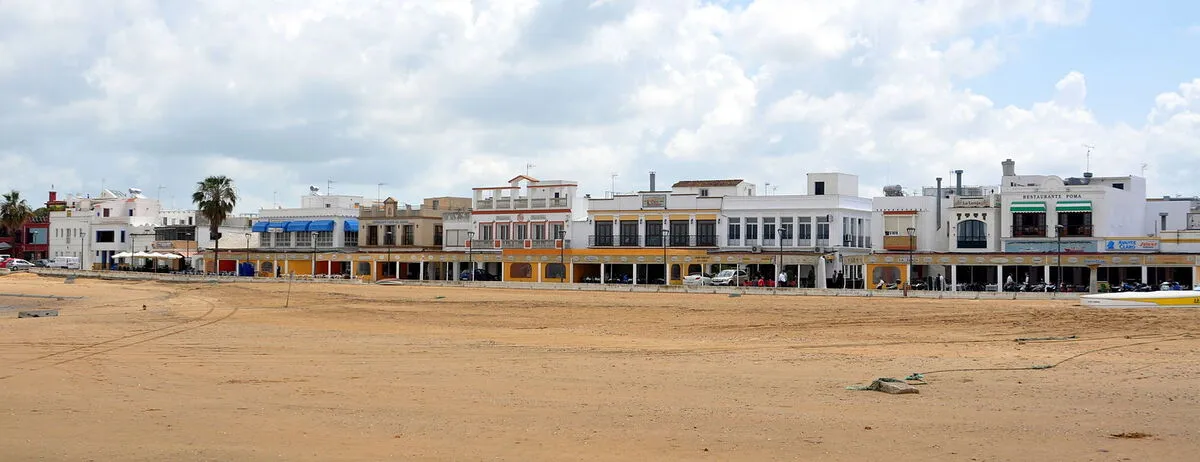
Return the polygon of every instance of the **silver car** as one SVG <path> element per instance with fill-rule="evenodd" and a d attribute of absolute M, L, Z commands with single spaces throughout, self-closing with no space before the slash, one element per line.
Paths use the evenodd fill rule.
<path fill-rule="evenodd" d="M 710 275 L 702 273 L 696 272 L 688 275 L 683 278 L 683 283 L 686 285 L 712 285 L 712 279 Z"/>
<path fill-rule="evenodd" d="M 749 278 L 745 270 L 737 270 L 728 269 L 720 271 L 716 276 L 711 278 L 711 285 L 734 286 L 741 285 L 742 282 Z"/>

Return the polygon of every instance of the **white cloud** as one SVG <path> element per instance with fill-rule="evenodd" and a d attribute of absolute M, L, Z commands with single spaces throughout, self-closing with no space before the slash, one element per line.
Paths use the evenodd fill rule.
<path fill-rule="evenodd" d="M 1147 101 L 1144 126 L 1099 123 L 1089 110 L 1086 76 L 1075 71 L 1026 91 L 1053 95 L 1029 107 L 1001 106 L 962 83 L 1004 67 L 1006 56 L 1031 43 L 1013 41 L 1005 30 L 1076 26 L 1087 20 L 1088 0 L 825 1 L 813 0 L 761 0 L 741 6 L 695 0 L 548 2 L 518 0 L 360 3 L 308 0 L 288 3 L 216 1 L 199 4 L 130 0 L 63 7 L 50 2 L 27 0 L 0 2 L 0 25 L 11 37 L 0 45 L 0 151 L 6 160 L 0 183 L 38 192 L 53 182 L 63 191 L 95 191 L 101 182 L 153 189 L 162 181 L 180 198 L 203 173 L 226 173 L 242 186 L 246 211 L 268 203 L 276 190 L 282 203 L 291 203 L 311 185 L 336 180 L 336 191 L 375 197 L 375 183 L 387 182 L 384 193 L 411 202 L 425 196 L 470 193 L 470 187 L 501 183 L 534 162 L 534 176 L 580 180 L 585 192 L 602 194 L 616 171 L 619 191 L 645 188 L 645 171 L 656 170 L 664 182 L 687 178 L 739 177 L 780 186 L 780 192 L 801 191 L 805 171 L 838 169 L 860 175 L 865 187 L 900 182 L 914 188 L 959 167 L 973 183 L 994 183 L 1003 157 L 1016 159 L 1020 170 L 1070 174 L 1083 170 L 1083 143 L 1097 146 L 1092 165 L 1097 174 L 1137 173 L 1142 162 L 1150 163 L 1151 190 L 1190 192 L 1199 166 L 1200 79 Z M 126 159 L 139 168 L 116 168 L 113 159 Z"/>

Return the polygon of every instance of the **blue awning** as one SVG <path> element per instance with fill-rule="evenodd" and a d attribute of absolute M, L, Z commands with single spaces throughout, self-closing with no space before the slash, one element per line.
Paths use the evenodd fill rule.
<path fill-rule="evenodd" d="M 287 223 L 285 228 L 284 228 L 286 232 L 300 232 L 307 231 L 308 225 L 311 223 L 308 221 L 291 221 Z"/>
<path fill-rule="evenodd" d="M 254 223 L 252 227 L 252 232 L 259 232 L 257 233 L 267 232 L 268 228 L 268 222 L 264 221 L 260 221 Z"/>
<path fill-rule="evenodd" d="M 288 222 L 269 222 L 267 226 L 267 230 L 276 229 L 281 230 L 285 229 Z"/>
<path fill-rule="evenodd" d="M 359 224 L 358 220 L 354 219 L 346 219 L 344 223 L 344 231 L 349 232 L 359 232 Z"/>
<path fill-rule="evenodd" d="M 334 230 L 336 223 L 332 220 L 319 220 L 317 221 L 312 221 L 308 227 L 308 231 L 323 232 L 331 232 Z"/>

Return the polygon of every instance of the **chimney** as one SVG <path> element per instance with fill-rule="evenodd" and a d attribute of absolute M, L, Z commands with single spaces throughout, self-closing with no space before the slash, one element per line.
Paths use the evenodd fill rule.
<path fill-rule="evenodd" d="M 649 174 L 649 191 L 651 192 L 655 192 L 656 182 L 656 174 L 654 171 L 650 171 Z"/>
<path fill-rule="evenodd" d="M 1002 164 L 1003 176 L 1016 176 L 1015 171 L 1015 162 L 1011 159 L 1006 159 Z"/>
<path fill-rule="evenodd" d="M 57 200 L 57 195 L 56 191 L 49 191 L 49 201 L 47 202 L 56 202 Z"/>
<path fill-rule="evenodd" d="M 960 196 L 963 194 L 962 185 L 962 178 L 963 170 L 959 169 L 954 171 L 956 178 L 956 196 Z"/>
<path fill-rule="evenodd" d="M 942 208 L 941 204 L 942 198 L 942 178 L 937 176 L 936 181 L 936 215 L 937 229 L 941 230 L 940 229 L 942 221 L 941 215 L 942 213 Z"/>

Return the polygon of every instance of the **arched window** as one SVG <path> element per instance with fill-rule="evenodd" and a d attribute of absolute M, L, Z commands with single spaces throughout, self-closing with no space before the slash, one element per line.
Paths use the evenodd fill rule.
<path fill-rule="evenodd" d="M 961 249 L 980 249 L 987 248 L 987 228 L 986 223 L 980 220 L 971 219 L 959 222 L 957 226 L 957 247 Z"/>
<path fill-rule="evenodd" d="M 533 273 L 531 265 L 528 263 L 515 263 L 511 265 L 511 269 L 512 277 L 517 278 L 524 278 L 528 279 L 533 277 Z"/>

